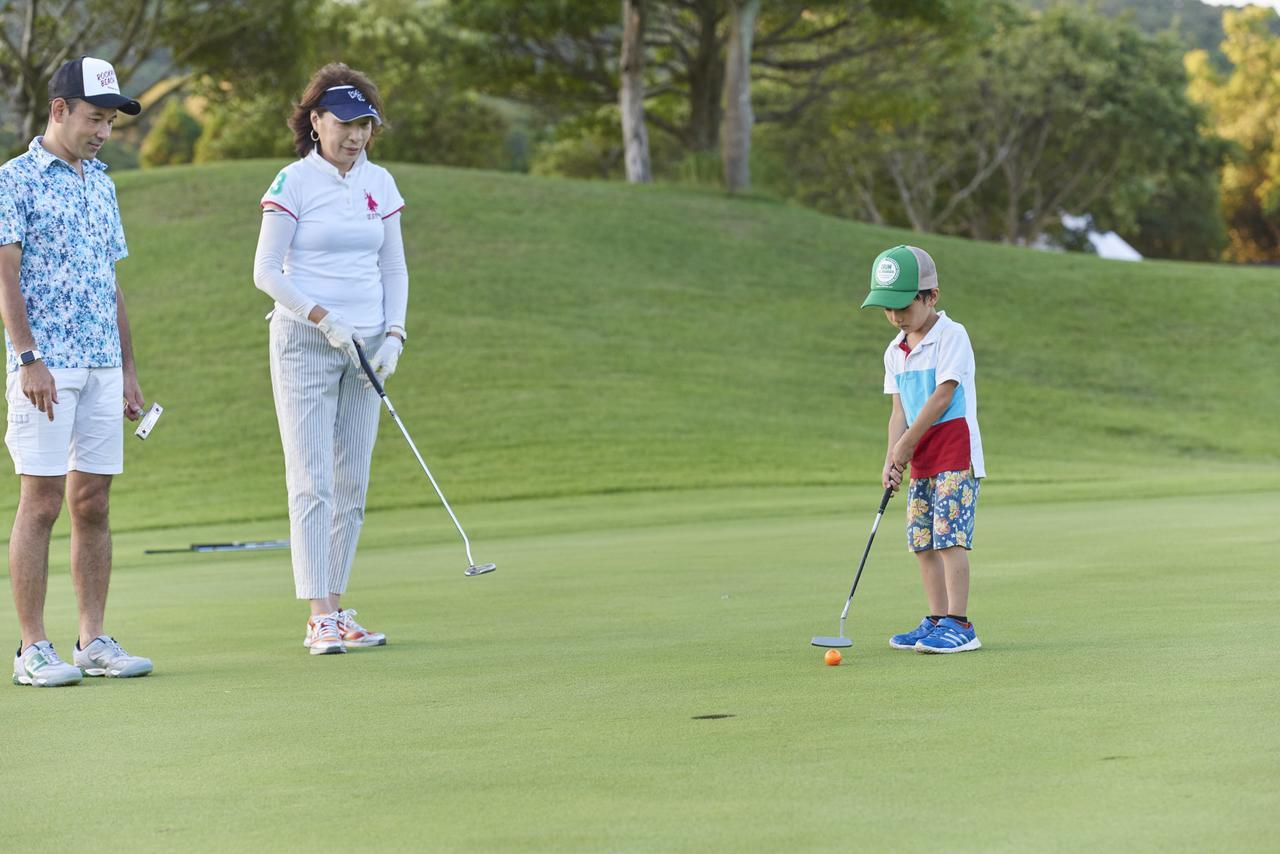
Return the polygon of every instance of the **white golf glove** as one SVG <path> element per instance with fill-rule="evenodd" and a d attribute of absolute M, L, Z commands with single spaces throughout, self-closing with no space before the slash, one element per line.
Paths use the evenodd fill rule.
<path fill-rule="evenodd" d="M 399 356 L 403 349 L 403 342 L 397 337 L 393 335 L 387 335 L 371 360 L 371 365 L 380 383 L 385 384 L 388 378 L 395 372 Z"/>
<path fill-rule="evenodd" d="M 359 365 L 359 359 L 355 346 L 356 342 L 363 345 L 363 341 L 349 324 L 334 312 L 330 311 L 317 322 L 317 326 L 326 337 L 331 346 L 344 351 L 353 362 Z"/>

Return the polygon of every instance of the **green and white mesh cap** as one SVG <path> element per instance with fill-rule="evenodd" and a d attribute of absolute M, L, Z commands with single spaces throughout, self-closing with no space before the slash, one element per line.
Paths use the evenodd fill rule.
<path fill-rule="evenodd" d="M 870 279 L 870 292 L 862 304 L 861 308 L 874 307 L 893 309 L 905 309 L 915 298 L 918 291 L 936 289 L 938 285 L 936 266 L 928 253 L 916 246 L 900 245 L 884 251 L 874 261 Z"/>

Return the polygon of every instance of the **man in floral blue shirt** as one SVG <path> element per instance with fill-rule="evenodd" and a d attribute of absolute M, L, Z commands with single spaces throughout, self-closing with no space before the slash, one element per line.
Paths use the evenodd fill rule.
<path fill-rule="evenodd" d="M 8 424 L 5 441 L 21 479 L 20 496 L 9 545 L 9 572 L 22 637 L 14 661 L 13 684 L 45 686 L 77 684 L 83 676 L 144 676 L 153 669 L 150 660 L 129 654 L 102 629 L 112 560 L 108 513 L 111 479 L 123 470 L 122 414 L 136 421 L 145 405 L 137 379 L 124 303 L 115 276 L 115 263 L 128 255 L 114 187 L 97 155 L 110 134 L 118 110 L 137 115 L 141 105 L 121 95 L 112 66 L 103 60 L 84 57 L 64 63 L 51 78 L 49 120 L 44 135 L 35 138 L 25 153 L 0 166 L 0 307 L 6 334 Z M 51 529 L 65 498 L 72 519 L 71 570 L 79 607 L 79 630 L 73 664 L 62 661 L 47 638 L 43 617 Z"/>

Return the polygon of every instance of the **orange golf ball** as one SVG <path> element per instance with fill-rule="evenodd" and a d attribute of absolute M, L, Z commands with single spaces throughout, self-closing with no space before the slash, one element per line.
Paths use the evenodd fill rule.
<path fill-rule="evenodd" d="M 836 666 L 840 664 L 842 660 L 842 655 L 837 649 L 829 649 L 825 654 L 824 659 L 826 664 L 830 666 Z"/>

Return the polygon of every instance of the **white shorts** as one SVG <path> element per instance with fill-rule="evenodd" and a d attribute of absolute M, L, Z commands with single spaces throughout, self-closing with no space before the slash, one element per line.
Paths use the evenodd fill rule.
<path fill-rule="evenodd" d="M 52 422 L 22 394 L 19 370 L 7 374 L 6 392 L 8 423 L 5 440 L 18 474 L 41 476 L 64 476 L 70 470 L 93 474 L 114 475 L 123 472 L 123 428 L 121 423 L 124 411 L 122 368 L 118 367 L 97 368 L 52 368 L 58 398 Z"/>

